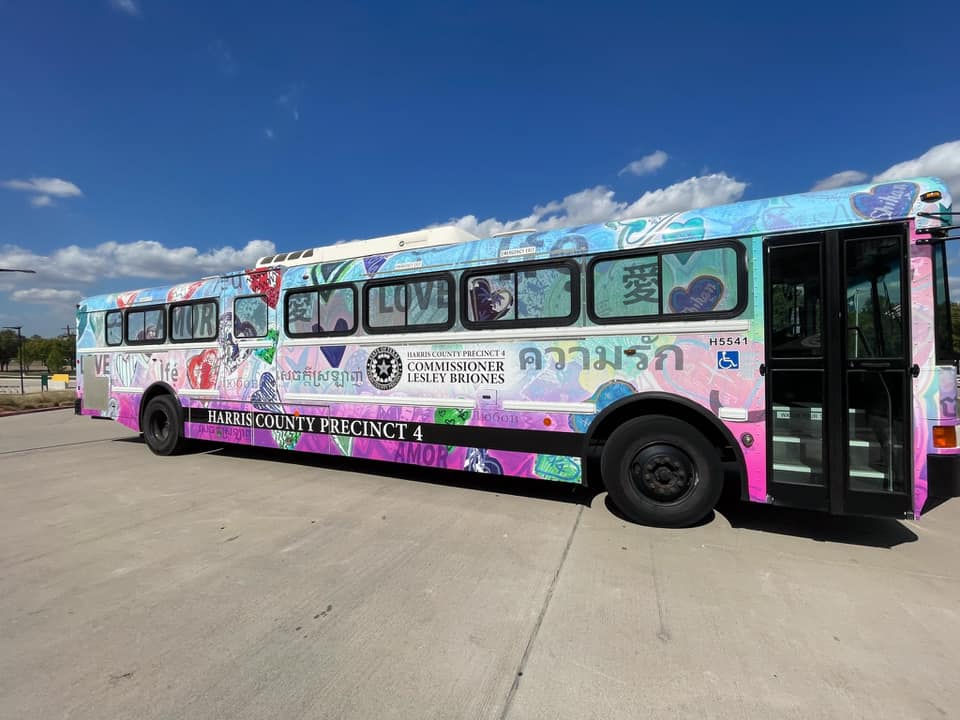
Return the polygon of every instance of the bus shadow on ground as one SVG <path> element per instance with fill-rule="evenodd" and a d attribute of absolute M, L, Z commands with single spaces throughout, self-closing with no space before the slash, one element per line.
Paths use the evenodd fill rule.
<path fill-rule="evenodd" d="M 210 454 L 298 465 L 307 468 L 336 470 L 416 482 L 449 486 L 490 493 L 550 500 L 590 507 L 603 488 L 498 475 L 488 475 L 382 461 L 292 452 L 271 448 L 192 441 L 184 454 Z M 899 545 L 917 541 L 919 537 L 902 523 L 894 519 L 844 516 L 833 516 L 822 512 L 794 509 L 742 501 L 733 493 L 727 492 L 719 501 L 717 508 L 693 526 L 698 527 L 713 523 L 720 515 L 735 528 L 786 535 L 824 542 L 890 549 Z M 604 501 L 607 511 L 627 523 L 631 523 L 607 497 Z M 116 442 L 144 443 L 141 437 L 119 438 Z M 730 489 L 735 490 L 739 485 L 737 477 L 727 477 Z"/>
<path fill-rule="evenodd" d="M 918 535 L 897 519 L 830 515 L 824 512 L 789 508 L 745 502 L 738 499 L 723 497 L 717 507 L 717 513 L 723 516 L 733 528 L 786 535 L 822 542 L 890 549 L 903 544 L 918 541 Z"/>
<path fill-rule="evenodd" d="M 497 494 L 537 498 L 589 506 L 599 491 L 580 485 L 521 478 L 510 476 L 465 472 L 440 468 L 404 464 L 358 458 L 347 458 L 291 452 L 276 449 L 237 445 L 201 444 L 187 452 L 216 454 L 230 457 L 255 459 L 299 465 L 305 467 L 366 474 L 408 481 L 449 486 Z"/>

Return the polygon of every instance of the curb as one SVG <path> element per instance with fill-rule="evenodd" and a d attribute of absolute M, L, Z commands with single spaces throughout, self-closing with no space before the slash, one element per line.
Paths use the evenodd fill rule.
<path fill-rule="evenodd" d="M 16 416 L 18 415 L 64 410 L 72 410 L 74 406 L 70 405 L 71 406 L 60 406 L 11 411 L 0 411 L 0 417 Z"/>

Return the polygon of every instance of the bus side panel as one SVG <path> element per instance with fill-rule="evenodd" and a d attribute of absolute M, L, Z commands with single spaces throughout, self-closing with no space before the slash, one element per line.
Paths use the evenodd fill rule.
<path fill-rule="evenodd" d="M 960 448 L 935 448 L 933 444 L 933 426 L 958 426 L 956 407 L 957 396 L 956 371 L 953 367 L 937 367 L 935 359 L 935 342 L 933 268 L 932 252 L 929 244 L 917 244 L 918 240 L 926 240 L 911 227 L 911 270 L 912 278 L 910 287 L 911 326 L 913 353 L 912 361 L 920 370 L 913 383 L 913 448 L 914 464 L 913 511 L 915 517 L 919 517 L 927 502 L 929 488 L 930 456 L 958 457 Z"/>

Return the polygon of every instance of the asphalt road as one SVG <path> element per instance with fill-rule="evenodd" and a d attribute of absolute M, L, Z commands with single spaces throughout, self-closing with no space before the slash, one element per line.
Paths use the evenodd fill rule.
<path fill-rule="evenodd" d="M 58 411 L 0 420 L 0 718 L 411 718 L 804 718 L 944 718 L 960 716 L 960 499 L 940 506 L 919 522 L 839 518 L 731 502 L 700 527 L 676 531 L 636 527 L 616 517 L 601 496 L 545 485 L 406 469 L 400 479 L 381 466 L 215 447 L 177 458 L 156 458 L 124 428 Z"/>

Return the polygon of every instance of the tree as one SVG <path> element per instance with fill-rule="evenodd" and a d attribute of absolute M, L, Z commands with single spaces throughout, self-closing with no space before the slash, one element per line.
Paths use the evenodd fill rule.
<path fill-rule="evenodd" d="M 56 373 L 62 370 L 64 358 L 62 350 L 57 346 L 51 343 L 51 347 L 45 360 L 45 364 L 48 370 L 52 373 Z"/>
<path fill-rule="evenodd" d="M 0 331 L 0 370 L 6 371 L 9 367 L 10 362 L 17 357 L 18 349 L 18 339 L 15 331 L 9 330 Z"/>

